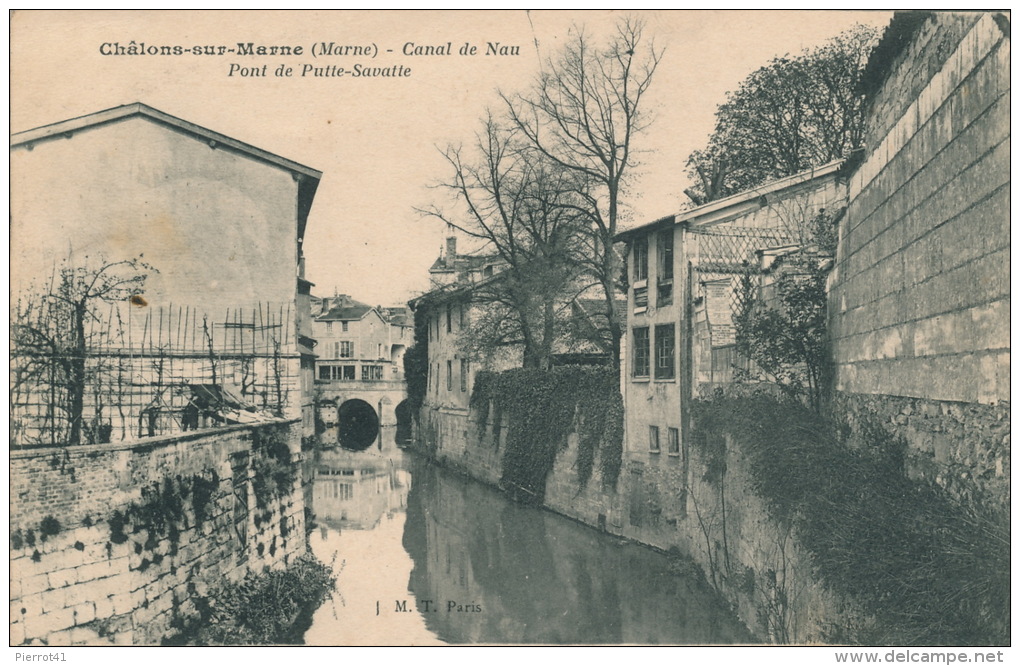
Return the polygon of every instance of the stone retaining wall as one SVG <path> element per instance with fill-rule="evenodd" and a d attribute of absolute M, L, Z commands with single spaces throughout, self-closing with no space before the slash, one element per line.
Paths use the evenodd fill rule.
<path fill-rule="evenodd" d="M 232 426 L 126 443 L 11 452 L 11 494 L 10 643 L 59 645 L 90 644 L 157 644 L 176 632 L 174 620 L 193 611 L 192 596 L 201 596 L 221 582 L 241 580 L 247 572 L 280 567 L 305 550 L 304 504 L 300 488 L 300 422 L 295 420 L 256 426 Z M 260 487 L 253 487 L 253 467 L 261 463 L 254 443 L 273 437 L 286 442 L 296 482 L 277 497 L 268 497 Z"/>
<path fill-rule="evenodd" d="M 547 481 L 544 507 L 593 527 L 664 551 L 674 551 L 690 557 L 733 608 L 743 623 L 764 642 L 821 643 L 832 639 L 840 627 L 850 626 L 858 616 L 852 604 L 832 593 L 815 578 L 808 553 L 797 545 L 794 533 L 768 516 L 763 502 L 751 489 L 747 464 L 735 447 L 725 443 L 724 473 L 716 479 L 700 446 L 685 446 L 679 456 L 662 455 L 657 461 L 625 460 L 616 486 L 606 488 L 597 468 L 586 486 L 581 489 L 576 469 L 577 435 L 570 433 L 567 447 L 558 455 Z M 485 483 L 499 486 L 503 446 L 495 441 L 493 424 L 468 411 L 449 412 L 423 409 L 420 448 L 438 461 Z"/>

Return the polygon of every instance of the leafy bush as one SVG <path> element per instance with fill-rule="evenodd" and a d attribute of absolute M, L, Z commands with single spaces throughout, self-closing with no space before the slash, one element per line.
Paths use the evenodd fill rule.
<path fill-rule="evenodd" d="M 250 573 L 239 584 L 225 584 L 207 596 L 197 596 L 194 600 L 199 616 L 187 622 L 180 622 L 182 633 L 178 640 L 192 645 L 261 645 L 300 642 L 300 637 L 292 635 L 294 626 L 302 614 L 314 612 L 335 588 L 336 580 L 331 567 L 319 561 L 312 554 L 305 554 L 293 561 L 286 569 L 269 571 L 258 575 Z"/>
<path fill-rule="evenodd" d="M 820 575 L 836 591 L 860 600 L 865 610 L 875 616 L 884 635 L 869 639 L 894 644 L 1001 644 L 1009 641 L 1009 519 L 957 504 L 939 488 L 906 477 L 903 464 L 904 444 L 873 424 L 858 433 L 868 446 L 849 449 L 839 435 L 839 429 L 796 401 L 781 401 L 761 395 L 741 398 L 722 398 L 697 404 L 695 418 L 697 430 L 729 434 L 746 457 L 754 489 L 776 519 L 793 526 L 800 542 L 807 548 Z"/>

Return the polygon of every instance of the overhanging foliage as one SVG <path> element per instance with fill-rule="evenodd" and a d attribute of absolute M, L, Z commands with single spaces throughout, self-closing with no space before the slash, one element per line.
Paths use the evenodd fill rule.
<path fill-rule="evenodd" d="M 858 600 L 878 621 L 862 634 L 832 636 L 833 640 L 893 644 L 989 645 L 1009 643 L 1009 525 L 1007 517 L 984 515 L 955 503 L 941 489 L 906 477 L 903 463 L 904 445 L 875 424 L 863 427 L 858 437 L 868 444 L 863 448 L 848 448 L 837 427 L 795 401 L 758 396 L 702 401 L 696 404 L 695 427 L 700 432 L 725 433 L 746 458 L 754 491 L 763 499 L 774 518 L 793 527 L 799 541 L 809 551 L 819 574 L 833 590 Z"/>

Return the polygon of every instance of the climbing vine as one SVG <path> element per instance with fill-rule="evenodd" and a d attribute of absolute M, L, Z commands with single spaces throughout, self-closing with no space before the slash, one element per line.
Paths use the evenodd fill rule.
<path fill-rule="evenodd" d="M 287 495 L 292 491 L 296 480 L 296 468 L 292 461 L 290 450 L 283 431 L 277 428 L 258 429 L 253 432 L 252 461 L 252 486 L 258 508 L 265 509 L 270 503 Z"/>
<path fill-rule="evenodd" d="M 410 407 L 413 419 L 417 420 L 421 408 L 427 391 L 428 361 L 428 309 L 425 303 L 419 302 L 414 312 L 414 340 L 412 346 L 407 349 L 404 355 L 404 368 L 408 406 Z"/>
<path fill-rule="evenodd" d="M 495 429 L 503 416 L 507 417 L 506 447 L 503 454 L 501 484 L 520 500 L 540 504 L 544 498 L 546 480 L 553 467 L 557 455 L 565 449 L 569 433 L 576 430 L 578 437 L 578 452 L 576 466 L 581 488 L 588 484 L 597 461 L 606 487 L 615 486 L 622 463 L 622 437 L 623 407 L 615 372 L 607 368 L 584 366 L 565 366 L 546 371 L 534 369 L 516 369 L 499 373 L 483 372 L 477 373 L 471 401 L 474 411 L 493 409 Z"/>

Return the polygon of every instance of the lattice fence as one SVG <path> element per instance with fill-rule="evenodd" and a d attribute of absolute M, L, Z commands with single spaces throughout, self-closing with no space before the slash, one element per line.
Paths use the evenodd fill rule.
<path fill-rule="evenodd" d="M 713 347 L 731 345 L 735 342 L 734 318 L 742 307 L 743 282 L 750 280 L 753 287 L 758 287 L 761 263 L 759 252 L 766 250 L 779 250 L 785 247 L 795 247 L 800 237 L 798 231 L 784 226 L 770 228 L 724 226 L 690 229 L 695 239 L 691 254 L 692 279 L 705 290 L 700 295 L 705 298 L 709 321 L 712 328 Z"/>
<path fill-rule="evenodd" d="M 52 298 L 41 298 L 31 305 L 17 304 L 12 309 L 12 333 L 10 383 L 11 447 L 102 443 L 178 432 L 201 427 L 268 420 L 282 414 L 298 390 L 299 374 L 292 306 L 264 303 L 249 308 L 228 310 L 215 316 L 192 307 L 146 307 L 123 302 L 102 304 L 87 316 L 83 340 L 73 330 L 65 309 Z"/>

